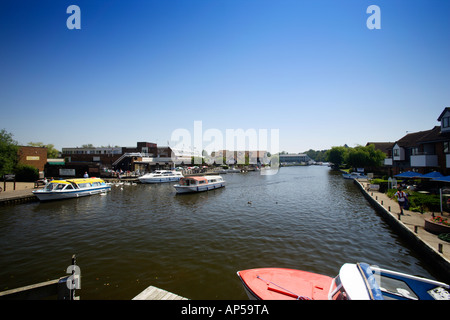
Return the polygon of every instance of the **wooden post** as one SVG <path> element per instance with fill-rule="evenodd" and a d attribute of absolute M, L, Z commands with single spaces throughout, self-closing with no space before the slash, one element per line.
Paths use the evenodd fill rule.
<path fill-rule="evenodd" d="M 71 288 L 73 289 L 69 289 L 70 295 L 69 300 L 75 300 L 75 278 L 74 280 L 75 271 L 76 270 L 72 269 L 72 284 Z M 76 258 L 75 253 L 72 257 L 72 266 L 75 266 L 76 264 Z"/>
<path fill-rule="evenodd" d="M 414 232 L 417 233 L 418 233 L 418 227 L 416 224 L 414 227 Z"/>
<path fill-rule="evenodd" d="M 439 243 L 438 245 L 438 249 L 439 253 L 443 253 L 443 247 L 442 243 Z"/>

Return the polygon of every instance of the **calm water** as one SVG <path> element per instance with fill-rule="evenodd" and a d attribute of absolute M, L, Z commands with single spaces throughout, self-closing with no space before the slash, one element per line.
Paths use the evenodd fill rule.
<path fill-rule="evenodd" d="M 76 254 L 82 277 L 80 295 L 82 299 L 131 299 L 151 284 L 191 299 L 248 299 L 235 272 L 239 270 L 258 267 L 283 267 L 301 269 L 334 276 L 343 263 L 361 261 L 404 272 L 439 279 L 439 275 L 433 274 L 425 259 L 415 254 L 412 247 L 397 236 L 367 202 L 354 184 L 324 166 L 281 168 L 277 175 L 266 176 L 255 173 L 223 175 L 228 184 L 225 188 L 200 194 L 176 195 L 172 184 L 113 187 L 109 194 L 49 203 L 33 203 L 0 207 L 0 290 L 10 289 L 64 276 L 72 254 Z"/>

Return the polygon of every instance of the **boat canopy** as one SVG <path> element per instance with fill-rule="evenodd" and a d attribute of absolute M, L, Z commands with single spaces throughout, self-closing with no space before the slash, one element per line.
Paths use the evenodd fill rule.
<path fill-rule="evenodd" d="M 91 184 L 96 182 L 100 183 L 104 183 L 104 181 L 102 179 L 98 178 L 74 178 L 76 179 L 58 180 L 53 180 L 48 183 L 51 184 L 67 184 L 65 185 L 75 184 L 79 185 L 80 184 L 87 183 Z"/>
<path fill-rule="evenodd" d="M 192 177 L 187 177 L 183 178 L 183 180 L 187 180 L 187 179 L 191 180 L 200 181 L 207 181 L 207 179 L 203 176 L 190 176 Z"/>
<path fill-rule="evenodd" d="M 72 184 L 66 180 L 53 180 L 48 183 L 57 184 Z"/>
<path fill-rule="evenodd" d="M 77 184 L 84 183 L 100 182 L 104 182 L 103 180 L 99 178 L 94 178 L 94 177 L 92 178 L 81 178 L 69 179 L 65 180 L 69 182 L 69 183 L 73 183 L 72 182 Z"/>

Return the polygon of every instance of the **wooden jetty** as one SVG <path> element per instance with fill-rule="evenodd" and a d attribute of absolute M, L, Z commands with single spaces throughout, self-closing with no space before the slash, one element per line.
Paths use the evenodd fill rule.
<path fill-rule="evenodd" d="M 152 286 L 150 286 L 132 299 L 133 300 L 188 300 L 188 299 L 159 288 Z"/>

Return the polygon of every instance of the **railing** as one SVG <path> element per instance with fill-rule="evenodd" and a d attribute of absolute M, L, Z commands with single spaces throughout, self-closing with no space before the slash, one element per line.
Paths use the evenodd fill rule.
<path fill-rule="evenodd" d="M 53 280 L 43 282 L 27 286 L 0 292 L 0 300 L 39 300 L 54 296 L 59 300 L 79 300 L 79 297 L 75 297 L 75 290 L 72 284 L 74 277 L 74 271 L 72 271 L 72 275 Z M 72 266 L 76 266 L 76 258 L 74 254 L 72 258 Z"/>
<path fill-rule="evenodd" d="M 145 153 L 141 153 L 137 152 L 139 153 L 126 153 L 124 154 L 115 161 L 112 165 L 114 166 L 120 163 L 124 158 L 129 157 L 135 157 L 133 156 L 141 157 L 145 157 L 149 155 Z"/>

